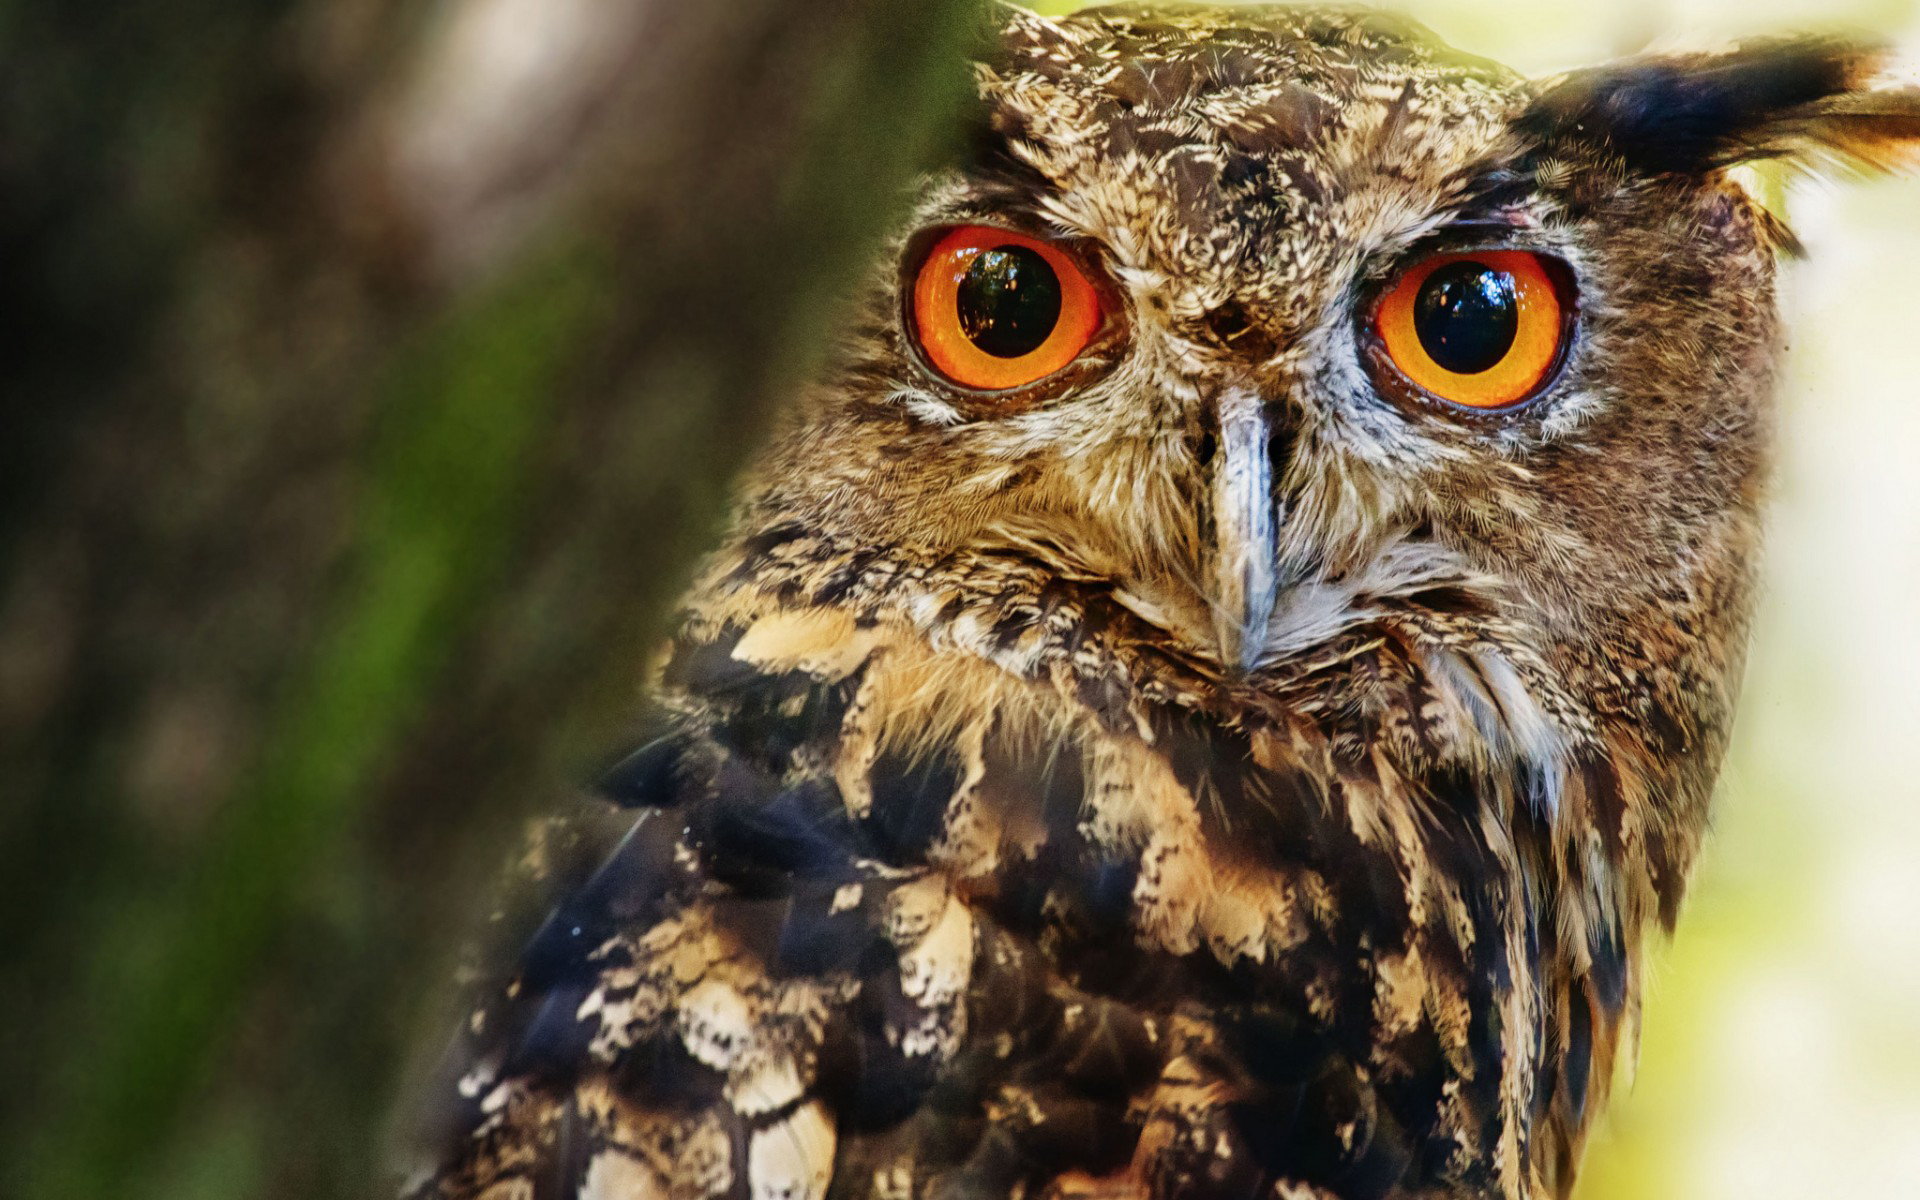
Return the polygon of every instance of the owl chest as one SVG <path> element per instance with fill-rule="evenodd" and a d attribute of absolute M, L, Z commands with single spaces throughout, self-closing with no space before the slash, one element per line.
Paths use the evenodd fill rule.
<path fill-rule="evenodd" d="M 1413 777 L 1311 725 L 1260 732 L 1059 671 L 1023 678 L 983 660 L 879 643 L 828 658 L 806 641 L 747 635 L 729 645 L 723 661 L 749 677 L 703 693 L 693 709 L 724 757 L 820 807 L 806 824 L 839 845 L 820 859 L 871 872 L 876 896 L 927 880 L 965 915 L 966 953 L 945 949 L 956 1002 L 940 1019 L 940 1057 L 990 1078 L 1018 1079 L 1051 1051 L 1033 1044 L 1007 997 L 1037 994 L 1059 1011 L 1094 1011 L 1155 1033 L 1120 1092 L 1128 1121 L 1150 1124 L 1171 1072 L 1214 1099 L 1174 1121 L 1190 1134 L 1230 1112 L 1278 1112 L 1309 1097 L 1322 1114 L 1350 1113 L 1344 1151 L 1330 1127 L 1328 1156 L 1353 1155 L 1357 1113 L 1382 1131 L 1376 1167 L 1468 1182 L 1514 1156 L 1536 1083 L 1538 938 L 1517 863 L 1484 837 L 1481 804 L 1494 783 L 1462 772 Z M 897 931 L 878 918 L 905 964 L 944 919 L 913 920 Z"/>

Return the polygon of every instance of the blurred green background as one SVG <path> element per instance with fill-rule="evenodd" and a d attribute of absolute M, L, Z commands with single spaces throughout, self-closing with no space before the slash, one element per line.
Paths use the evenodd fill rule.
<path fill-rule="evenodd" d="M 1782 274 L 1790 353 L 1782 392 L 1781 449 L 1765 590 L 1734 749 L 1723 780 L 1715 832 L 1673 943 L 1654 951 L 1638 1062 L 1618 1079 L 1614 1104 L 1588 1154 L 1577 1200 L 1768 1200 L 1791 1197 L 1920 1197 L 1920 778 L 1914 767 L 1920 740 L 1920 407 L 1920 179 L 1792 183 L 1782 205 L 1810 253 Z M 1772 32 L 1833 29 L 1894 39 L 1907 66 L 1920 65 L 1920 5 L 1909 0 L 1642 0 L 1576 5 L 1540 0 L 1414 0 L 1398 5 L 1458 47 L 1542 75 L 1653 45 L 1688 45 Z M 1042 4 L 1056 14 L 1084 5 Z"/>

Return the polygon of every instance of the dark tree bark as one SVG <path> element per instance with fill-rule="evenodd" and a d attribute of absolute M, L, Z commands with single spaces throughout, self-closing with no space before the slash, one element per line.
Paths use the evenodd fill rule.
<path fill-rule="evenodd" d="M 71 1 L 0 6 L 0 780 L 0 1155 L 9 1196 L 363 1195 L 376 1186 L 382 1128 L 404 1063 L 442 1017 L 432 1002 L 513 818 L 577 779 L 613 748 L 647 642 L 767 410 L 814 362 L 850 272 L 894 213 L 905 182 L 940 150 L 967 85 L 962 51 L 976 24 L 965 0 L 464 0 L 427 15 L 392 0 L 186 0 L 147 6 Z"/>

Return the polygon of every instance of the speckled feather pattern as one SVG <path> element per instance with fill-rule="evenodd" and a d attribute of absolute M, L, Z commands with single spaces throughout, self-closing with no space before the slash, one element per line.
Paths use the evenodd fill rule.
<path fill-rule="evenodd" d="M 1202 1200 L 1564 1196 L 1635 1019 L 1644 935 L 1675 918 L 1704 829 L 1740 669 L 1770 429 L 1773 255 L 1785 232 L 1719 172 L 1724 163 L 1805 143 L 1877 158 L 1920 131 L 1910 93 L 1867 107 L 1849 93 L 1859 53 L 1833 44 L 1780 101 L 1687 126 L 1688 159 L 1619 96 L 1661 63 L 1532 84 L 1379 13 L 1123 6 L 1051 21 L 1011 11 L 979 77 L 974 157 L 927 182 L 824 380 L 804 392 L 743 490 L 733 530 L 695 585 L 653 681 L 648 733 L 592 799 L 539 825 L 504 911 L 541 916 L 502 967 L 478 975 L 475 1005 L 425 1109 L 417 1200 L 983 1200 L 1032 1196 Z M 1465 416 L 1384 397 L 1366 371 L 1365 297 L 1413 254 L 1495 243 L 1557 256 L 1580 278 L 1579 335 L 1552 390 L 1517 415 Z M 987 398 L 943 385 L 919 363 L 902 327 L 900 265 L 928 229 L 996 223 L 1076 246 L 1109 288 L 1114 316 L 1088 356 L 1044 388 Z M 1278 596 L 1250 665 L 1226 662 L 1209 632 L 1219 514 L 1207 482 L 1225 396 L 1256 396 L 1269 423 Z"/>

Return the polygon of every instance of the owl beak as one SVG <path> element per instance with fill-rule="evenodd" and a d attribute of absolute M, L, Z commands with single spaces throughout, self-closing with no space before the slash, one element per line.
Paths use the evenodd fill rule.
<path fill-rule="evenodd" d="M 1237 385 L 1224 390 L 1217 403 L 1219 438 L 1213 465 L 1212 498 L 1214 534 L 1211 600 L 1215 633 L 1221 663 L 1238 674 L 1253 670 L 1265 649 L 1269 622 L 1276 603 L 1278 520 L 1273 494 L 1273 466 L 1269 453 L 1269 433 L 1264 400 L 1256 389 Z"/>

